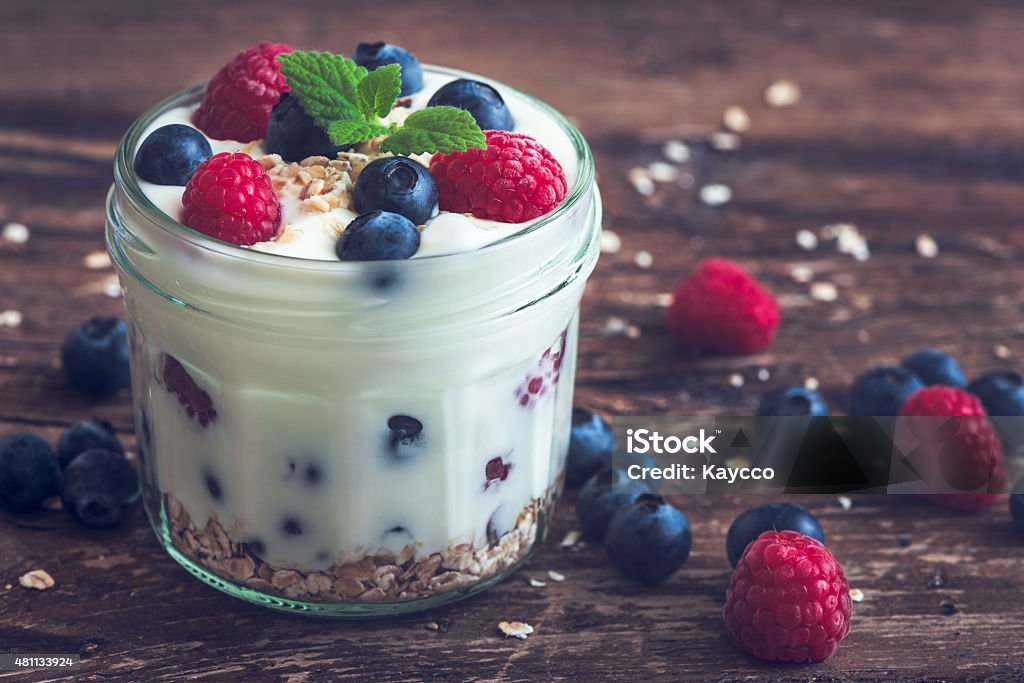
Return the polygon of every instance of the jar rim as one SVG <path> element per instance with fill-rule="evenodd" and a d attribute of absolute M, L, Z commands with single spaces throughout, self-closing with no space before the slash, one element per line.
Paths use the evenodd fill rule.
<path fill-rule="evenodd" d="M 158 208 L 143 191 L 133 167 L 134 154 L 143 133 L 155 119 L 170 109 L 196 100 L 206 87 L 204 82 L 179 91 L 162 100 L 137 118 L 122 137 L 117 150 L 114 167 L 115 186 L 123 190 L 125 197 L 135 210 L 144 215 L 163 231 L 198 248 L 215 252 L 220 256 L 262 262 L 268 265 L 314 270 L 337 269 L 339 262 L 259 251 L 222 241 L 190 228 Z M 582 134 L 562 113 L 542 100 L 501 82 L 470 72 L 427 64 L 422 64 L 425 71 L 455 78 L 479 80 L 492 84 L 501 91 L 513 93 L 552 118 L 562 133 L 567 136 L 577 156 L 577 173 L 575 181 L 560 204 L 552 211 L 525 228 L 477 249 L 458 253 L 430 255 L 393 263 L 397 268 L 406 263 L 471 258 L 473 254 L 482 251 L 494 252 L 524 236 L 535 233 L 557 222 L 587 195 L 594 183 L 595 169 L 592 153 Z"/>

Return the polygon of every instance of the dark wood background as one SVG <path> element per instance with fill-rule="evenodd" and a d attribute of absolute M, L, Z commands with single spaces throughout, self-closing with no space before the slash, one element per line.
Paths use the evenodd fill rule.
<path fill-rule="evenodd" d="M 530 91 L 574 117 L 595 150 L 609 227 L 622 239 L 621 251 L 603 256 L 584 300 L 578 402 L 616 414 L 749 412 L 764 389 L 813 377 L 839 412 L 855 374 L 929 344 L 956 352 L 970 374 L 1015 365 L 1023 352 L 1024 250 L 1024 6 L 1014 2 L 773 1 L 715 2 L 470 2 L 310 3 L 228 3 L 32 2 L 6 0 L 0 7 L 0 221 L 29 225 L 32 237 L 24 246 L 0 242 L 0 308 L 22 312 L 20 327 L 0 327 L 0 434 L 29 428 L 54 440 L 62 427 L 93 414 L 109 419 L 132 444 L 129 396 L 96 403 L 69 390 L 57 365 L 60 339 L 88 314 L 120 312 L 120 302 L 104 294 L 112 271 L 87 269 L 82 259 L 102 248 L 103 205 L 116 141 L 135 116 L 172 91 L 206 78 L 235 51 L 262 38 L 348 53 L 360 39 L 381 38 L 407 46 L 426 62 L 467 67 Z M 1012 532 L 1005 505 L 976 515 L 956 515 L 911 502 L 859 497 L 844 511 L 832 496 L 808 499 L 863 602 L 855 605 L 852 633 L 833 659 L 818 666 L 766 667 L 733 649 L 719 616 L 729 575 L 723 539 L 733 517 L 755 501 L 716 497 L 678 501 L 695 528 L 694 552 L 686 567 L 657 589 L 633 586 L 607 565 L 600 547 L 561 550 L 557 543 L 575 523 L 570 492 L 546 547 L 515 578 L 467 602 L 401 619 L 346 624 L 277 614 L 230 599 L 192 579 L 161 550 L 140 513 L 121 530 L 89 532 L 56 511 L 0 519 L 0 651 L 83 654 L 82 670 L 76 675 L 0 673 L 0 680 L 176 681 L 561 680 L 1024 680 L 1024 541 Z M 780 295 L 786 320 L 771 351 L 748 358 L 694 358 L 676 350 L 663 329 L 658 301 L 700 258 L 721 254 L 740 260 Z M 656 161 L 670 138 L 690 142 L 695 159 L 682 169 L 696 184 L 725 183 L 735 195 L 725 208 L 704 207 L 693 189 L 664 183 L 642 198 L 628 180 L 629 169 Z M 861 263 L 826 243 L 813 252 L 799 250 L 793 235 L 837 222 L 855 223 L 868 240 L 872 257 Z M 743 105 L 754 123 L 738 152 L 716 152 L 705 144 L 729 105 Z M 798 81 L 804 98 L 790 109 L 767 108 L 761 94 L 777 77 Z M 839 288 L 836 302 L 817 301 L 790 274 L 799 265 Z M 50 571 L 58 585 L 45 593 L 22 589 L 16 578 L 35 567 Z M 496 627 L 500 620 L 526 620 L 537 629 L 527 641 L 505 640 Z M 918 233 L 929 233 L 941 247 L 939 257 L 925 260 L 913 248 Z M 565 573 L 565 582 L 532 589 L 526 581 L 551 569 Z M 609 333 L 611 317 L 637 327 L 631 336 Z M 637 251 L 653 253 L 652 268 L 634 265 Z"/>

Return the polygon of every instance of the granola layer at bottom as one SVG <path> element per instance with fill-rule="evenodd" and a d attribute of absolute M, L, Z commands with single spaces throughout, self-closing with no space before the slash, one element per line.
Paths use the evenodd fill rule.
<path fill-rule="evenodd" d="M 168 494 L 165 498 L 168 523 L 173 545 L 190 559 L 229 582 L 265 593 L 308 602 L 385 602 L 411 600 L 470 586 L 507 569 L 527 555 L 537 538 L 539 514 L 553 503 L 551 495 L 534 499 L 522 509 L 508 532 L 476 547 L 469 543 L 451 544 L 444 552 L 420 555 L 415 544 L 407 544 L 399 554 L 379 553 L 322 570 L 304 571 L 295 568 L 275 567 L 262 560 L 248 543 L 233 540 L 231 531 L 214 516 L 202 527 L 197 527 L 179 500 Z"/>

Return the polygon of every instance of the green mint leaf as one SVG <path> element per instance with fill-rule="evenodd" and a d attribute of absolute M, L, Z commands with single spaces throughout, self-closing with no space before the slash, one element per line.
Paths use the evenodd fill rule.
<path fill-rule="evenodd" d="M 332 121 L 363 118 L 360 106 L 359 83 L 368 74 L 367 70 L 349 59 L 326 52 L 293 52 L 276 56 L 293 95 L 297 97 L 304 111 L 322 128 L 326 129 Z"/>
<path fill-rule="evenodd" d="M 375 69 L 359 82 L 358 90 L 360 95 L 360 108 L 364 116 L 368 118 L 372 117 L 385 118 L 391 113 L 393 105 L 401 91 L 401 67 L 397 64 L 389 64 Z"/>
<path fill-rule="evenodd" d="M 438 106 L 427 108 L 414 112 L 405 120 L 404 125 L 383 141 L 381 151 L 402 155 L 443 152 L 463 151 L 469 147 L 486 148 L 485 136 L 470 113 L 451 106 Z"/>
<path fill-rule="evenodd" d="M 347 145 L 371 139 L 379 136 L 388 134 L 390 130 L 387 126 L 371 123 L 361 120 L 340 120 L 329 123 L 327 131 L 332 142 L 337 145 Z"/>

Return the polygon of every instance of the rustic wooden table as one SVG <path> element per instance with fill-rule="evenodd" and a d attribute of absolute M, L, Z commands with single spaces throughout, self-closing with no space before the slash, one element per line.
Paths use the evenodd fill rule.
<path fill-rule="evenodd" d="M 929 344 L 956 352 L 970 374 L 1015 364 L 1024 347 L 1020 313 L 1024 293 L 1024 93 L 1019 76 L 1024 57 L 1024 8 L 1014 2 L 640 2 L 396 3 L 369 8 L 311 3 L 297 7 L 252 0 L 227 11 L 206 3 L 7 2 L 0 6 L 0 223 L 23 222 L 32 232 L 27 244 L 0 243 L 0 309 L 21 312 L 20 325 L 0 326 L 0 434 L 28 428 L 54 440 L 62 428 L 89 415 L 109 419 L 132 444 L 129 396 L 96 403 L 69 390 L 57 365 L 60 339 L 88 314 L 121 312 L 108 269 L 89 269 L 86 256 L 102 250 L 103 203 L 116 141 L 134 117 L 171 91 L 203 79 L 239 48 L 266 37 L 310 48 L 349 51 L 359 39 L 382 37 L 407 46 L 427 62 L 466 66 L 528 90 L 574 117 L 595 150 L 609 229 L 621 237 L 621 250 L 603 256 L 584 300 L 577 402 L 615 414 L 750 412 L 763 389 L 814 377 L 837 410 L 854 375 Z M 828 495 L 808 500 L 864 602 L 855 605 L 852 633 L 832 660 L 816 666 L 766 666 L 737 652 L 728 642 L 719 614 L 729 576 L 723 541 L 731 519 L 754 501 L 720 497 L 679 500 L 695 531 L 694 552 L 684 568 L 657 589 L 634 586 L 608 565 L 599 546 L 562 550 L 557 543 L 574 524 L 572 492 L 560 508 L 550 541 L 519 574 L 478 598 L 420 615 L 372 622 L 338 623 L 274 613 L 227 598 L 186 575 L 159 547 L 140 512 L 121 530 L 85 531 L 56 510 L 0 519 L 0 652 L 82 653 L 78 675 L 0 673 L 0 680 L 251 681 L 482 680 L 1024 680 L 1024 542 L 1013 534 L 1004 505 L 977 515 L 951 515 L 908 501 L 858 497 L 847 511 Z M 708 254 L 738 258 L 781 296 L 786 321 L 772 350 L 753 358 L 694 358 L 675 349 L 662 327 L 659 295 Z M 660 160 L 668 140 L 685 140 L 693 154 L 677 178 L 644 197 L 631 182 L 628 171 Z M 837 223 L 856 224 L 871 252 L 859 261 L 824 238 L 814 252 L 797 247 L 795 233 Z M 743 106 L 753 122 L 738 151 L 718 151 L 708 141 L 729 105 Z M 804 96 L 796 106 L 772 109 L 763 102 L 764 87 L 780 77 L 798 82 Z M 52 573 L 57 587 L 41 593 L 18 587 L 18 575 L 37 567 Z M 734 199 L 721 208 L 702 205 L 697 188 L 711 183 L 730 186 Z M 531 622 L 537 632 L 525 641 L 503 639 L 496 624 L 505 619 Z M 837 289 L 837 297 L 812 296 L 799 268 Z M 928 234 L 940 247 L 936 258 L 923 258 L 914 244 Z M 559 570 L 567 580 L 533 589 L 526 580 Z M 654 255 L 648 268 L 636 263 L 643 251 Z"/>

